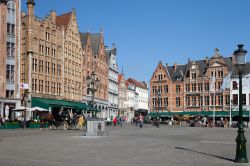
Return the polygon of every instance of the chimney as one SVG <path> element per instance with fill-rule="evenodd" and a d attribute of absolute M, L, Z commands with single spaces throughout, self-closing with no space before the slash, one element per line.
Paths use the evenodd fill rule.
<path fill-rule="evenodd" d="M 205 62 L 207 65 L 208 63 L 208 57 L 206 57 Z"/>
<path fill-rule="evenodd" d="M 56 13 L 53 9 L 51 12 L 50 10 L 50 16 L 53 23 L 56 24 Z"/>
<path fill-rule="evenodd" d="M 188 58 L 188 64 L 190 62 L 190 58 Z"/>
<path fill-rule="evenodd" d="M 174 72 L 177 68 L 177 63 L 174 63 Z"/>

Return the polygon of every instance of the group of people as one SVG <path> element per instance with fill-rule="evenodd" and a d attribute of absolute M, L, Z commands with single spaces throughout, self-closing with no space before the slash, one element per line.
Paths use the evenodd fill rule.
<path fill-rule="evenodd" d="M 118 116 L 111 119 L 110 117 L 107 117 L 106 124 L 108 126 L 113 124 L 115 126 L 120 125 L 121 126 L 125 123 L 127 123 L 127 117 L 121 117 L 123 116 L 120 117 Z"/>
<path fill-rule="evenodd" d="M 124 123 L 127 123 L 128 122 L 127 117 L 117 117 L 119 116 L 115 117 L 112 119 L 111 120 L 108 116 L 106 123 L 107 127 L 108 126 L 113 124 L 115 126 L 120 125 L 122 127 Z M 141 115 L 134 117 L 132 121 L 131 120 L 131 124 L 136 124 L 134 125 L 139 126 L 140 129 L 142 129 L 144 120 L 144 117 Z"/>
<path fill-rule="evenodd" d="M 39 122 L 40 122 L 40 128 L 41 130 L 44 126 L 44 123 L 47 122 L 48 122 L 48 126 L 50 130 L 52 130 L 56 127 L 57 127 L 61 126 L 66 128 L 67 130 L 69 127 L 73 127 L 73 126 L 78 129 L 82 129 L 85 124 L 85 117 L 82 115 L 77 115 L 77 114 L 70 111 L 69 112 L 65 114 L 61 111 L 59 111 L 58 116 L 54 116 L 52 113 L 48 113 L 47 115 L 42 118 L 39 115 L 35 117 L 34 121 Z"/>

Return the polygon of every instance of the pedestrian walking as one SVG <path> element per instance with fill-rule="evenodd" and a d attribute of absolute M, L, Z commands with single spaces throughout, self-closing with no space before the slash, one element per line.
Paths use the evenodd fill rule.
<path fill-rule="evenodd" d="M 83 116 L 84 115 L 81 115 L 78 120 L 77 128 L 80 129 L 82 129 L 83 125 L 84 127 L 85 120 Z"/>
<path fill-rule="evenodd" d="M 117 118 L 115 117 L 113 121 L 114 125 L 115 127 L 117 123 Z"/>
<path fill-rule="evenodd" d="M 139 117 L 139 121 L 138 119 L 139 123 L 139 128 L 142 129 L 143 125 L 143 116 L 141 114 Z"/>
<path fill-rule="evenodd" d="M 123 124 L 123 118 L 121 117 L 119 118 L 120 124 L 121 128 Z"/>
<path fill-rule="evenodd" d="M 111 121 L 110 117 L 107 117 L 107 126 L 109 126 L 111 122 Z"/>

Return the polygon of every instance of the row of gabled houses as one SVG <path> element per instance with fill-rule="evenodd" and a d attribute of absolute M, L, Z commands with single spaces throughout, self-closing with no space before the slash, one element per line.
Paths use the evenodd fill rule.
<path fill-rule="evenodd" d="M 237 70 L 235 66 L 236 63 L 234 55 L 228 57 L 224 57 L 220 54 L 218 49 L 215 49 L 214 55 L 212 57 L 201 60 L 188 60 L 187 64 L 181 65 L 175 64 L 171 66 L 164 64 L 160 61 L 157 66 L 150 80 L 150 104 L 151 115 L 155 116 L 159 113 L 162 117 L 166 116 L 181 115 L 207 115 L 212 116 L 214 111 L 216 116 L 221 116 L 228 117 L 229 115 L 237 115 L 239 99 L 238 94 L 238 77 Z M 244 115 L 249 117 L 250 105 L 250 79 L 248 79 L 250 75 L 250 63 L 248 62 L 244 66 L 243 81 L 243 105 Z M 221 88 L 223 81 L 230 74 L 228 85 L 225 87 Z"/>
<path fill-rule="evenodd" d="M 27 0 L 27 12 L 20 12 L 20 0 L 14 0 L 12 1 L 0 1 L 0 35 L 4 37 L 0 41 L 0 67 L 1 71 L 0 76 L 0 112 L 1 117 L 6 117 L 6 109 L 10 110 L 20 107 L 25 99 L 26 107 L 33 107 L 38 106 L 47 109 L 51 112 L 57 114 L 59 110 L 84 110 L 86 116 L 90 115 L 94 112 L 97 112 L 97 116 L 103 118 L 119 116 L 118 75 L 118 70 L 116 46 L 107 47 L 104 42 L 104 35 L 102 30 L 98 33 L 92 33 L 88 32 L 84 33 L 80 32 L 78 24 L 75 10 L 59 15 L 53 10 L 44 18 L 39 18 L 35 16 L 35 0 Z M 94 95 L 94 103 L 92 97 L 93 95 L 89 89 L 90 85 L 87 80 L 93 73 L 100 82 L 97 90 Z"/>

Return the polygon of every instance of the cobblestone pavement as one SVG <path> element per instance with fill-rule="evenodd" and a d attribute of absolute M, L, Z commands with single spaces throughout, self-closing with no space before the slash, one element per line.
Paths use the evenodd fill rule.
<path fill-rule="evenodd" d="M 52 131 L 46 130 L 32 129 L 0 130 L 0 166 L 72 166 L 76 165 L 89 166 L 177 166 L 193 166 L 197 165 L 218 166 L 250 165 L 250 164 L 237 164 L 233 162 L 235 157 L 236 145 L 235 140 L 237 133 L 237 129 L 233 128 L 200 128 L 178 127 L 161 126 L 157 128 L 147 125 L 141 130 L 129 124 L 122 127 L 106 127 L 109 135 L 101 137 L 89 137 L 83 136 L 84 131 L 77 130 L 73 130 L 65 132 L 61 130 Z M 248 141 L 250 141 L 250 129 L 247 128 L 245 134 Z M 247 141 L 248 159 L 250 159 L 250 145 Z"/>

